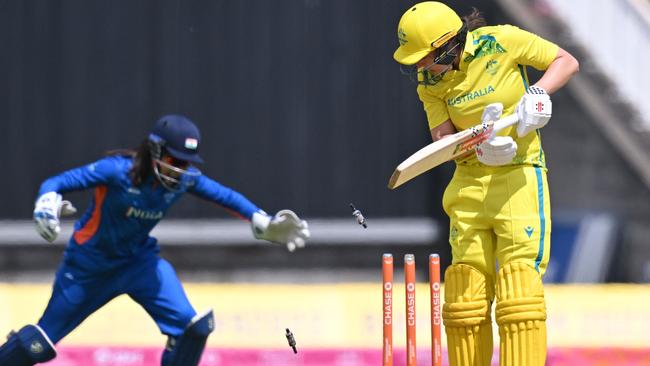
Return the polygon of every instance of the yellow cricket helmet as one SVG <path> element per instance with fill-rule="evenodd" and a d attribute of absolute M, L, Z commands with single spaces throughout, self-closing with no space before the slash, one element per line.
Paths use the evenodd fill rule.
<path fill-rule="evenodd" d="M 398 25 L 398 38 L 400 45 L 394 53 L 394 59 L 398 62 L 405 65 L 412 65 L 416 63 L 432 51 L 441 46 L 458 34 L 463 25 L 461 19 L 453 10 L 443 3 L 432 1 L 427 1 L 415 5 L 406 11 L 401 18 Z"/>

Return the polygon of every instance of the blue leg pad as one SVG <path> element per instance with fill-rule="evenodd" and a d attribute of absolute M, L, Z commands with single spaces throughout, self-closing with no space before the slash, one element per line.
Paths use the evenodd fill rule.
<path fill-rule="evenodd" d="M 209 309 L 206 313 L 195 316 L 186 328 L 183 334 L 178 337 L 169 337 L 167 345 L 162 357 L 161 366 L 197 366 L 201 358 L 208 336 L 214 329 L 214 322 L 213 311 Z"/>
<path fill-rule="evenodd" d="M 56 358 L 56 351 L 52 342 L 42 329 L 36 325 L 28 325 L 16 332 L 11 332 L 6 343 L 0 347 L 0 366 L 31 366 L 37 363 L 45 362 Z"/>

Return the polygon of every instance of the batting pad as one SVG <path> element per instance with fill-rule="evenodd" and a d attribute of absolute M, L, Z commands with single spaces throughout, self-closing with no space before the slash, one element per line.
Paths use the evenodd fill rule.
<path fill-rule="evenodd" d="M 496 321 L 499 326 L 500 344 L 500 366 L 544 366 L 546 357 L 546 315 L 544 294 L 541 276 L 532 266 L 521 262 L 515 262 L 504 265 L 497 274 L 497 290 Z"/>
<path fill-rule="evenodd" d="M 445 273 L 445 302 L 442 315 L 447 337 L 449 364 L 453 366 L 489 366 L 491 362 L 493 347 L 491 315 L 491 303 L 494 296 L 492 282 L 487 280 L 485 275 L 471 266 L 464 264 L 456 264 L 448 267 Z"/>

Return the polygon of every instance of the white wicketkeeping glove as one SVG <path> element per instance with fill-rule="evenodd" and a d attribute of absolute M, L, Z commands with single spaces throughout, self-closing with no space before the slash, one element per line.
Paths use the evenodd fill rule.
<path fill-rule="evenodd" d="M 542 88 L 537 86 L 531 86 L 524 95 L 517 106 L 516 112 L 519 118 L 517 129 L 518 136 L 522 137 L 535 130 L 544 127 L 550 119 L 552 114 L 552 103 L 550 98 L 546 91 Z"/>
<path fill-rule="evenodd" d="M 52 243 L 57 237 L 60 231 L 60 226 L 59 217 L 64 216 L 71 215 L 76 212 L 76 208 L 68 201 L 62 200 L 62 196 L 56 192 L 49 192 L 40 196 L 36 201 L 33 216 L 36 226 L 36 230 L 42 238 Z"/>
<path fill-rule="evenodd" d="M 292 252 L 297 248 L 303 248 L 310 235 L 307 222 L 300 219 L 292 210 L 281 210 L 273 217 L 269 216 L 263 211 L 254 213 L 251 222 L 252 227 L 255 238 L 286 245 L 289 251 Z"/>
<path fill-rule="evenodd" d="M 494 136 L 477 146 L 476 150 L 477 159 L 482 163 L 489 166 L 498 166 L 510 163 L 516 154 L 517 148 L 516 142 L 509 136 Z M 500 118 L 503 111 L 503 105 L 500 103 L 494 103 L 489 105 L 484 109 L 482 117 L 482 122 L 492 122 L 496 121 Z"/>

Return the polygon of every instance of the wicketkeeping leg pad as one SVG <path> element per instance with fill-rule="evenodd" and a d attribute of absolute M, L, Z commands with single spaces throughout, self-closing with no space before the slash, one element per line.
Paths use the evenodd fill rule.
<path fill-rule="evenodd" d="M 53 344 L 45 332 L 38 325 L 26 325 L 17 332 L 12 332 L 8 337 L 7 342 L 0 347 L 0 365 L 23 366 L 31 366 L 35 364 L 49 361 L 56 357 L 56 351 Z"/>
<path fill-rule="evenodd" d="M 470 265 L 462 264 L 456 264 L 448 267 L 445 273 L 445 301 L 442 314 L 448 345 L 449 362 L 451 366 L 490 366 L 493 348 L 491 317 L 491 304 L 494 297 L 494 290 L 493 283 L 480 271 Z"/>
<path fill-rule="evenodd" d="M 496 320 L 499 327 L 500 343 L 500 365 L 505 366 L 516 366 L 520 365 L 535 366 L 544 366 L 546 357 L 546 314 L 544 294 L 541 276 L 531 265 L 521 262 L 515 262 L 504 265 L 497 274 L 497 291 Z"/>
<path fill-rule="evenodd" d="M 208 336 L 214 329 L 214 320 L 213 311 L 210 310 L 203 314 L 196 315 L 186 328 L 183 334 L 176 338 L 170 337 L 162 358 L 161 366 L 197 366 L 201 358 Z"/>

